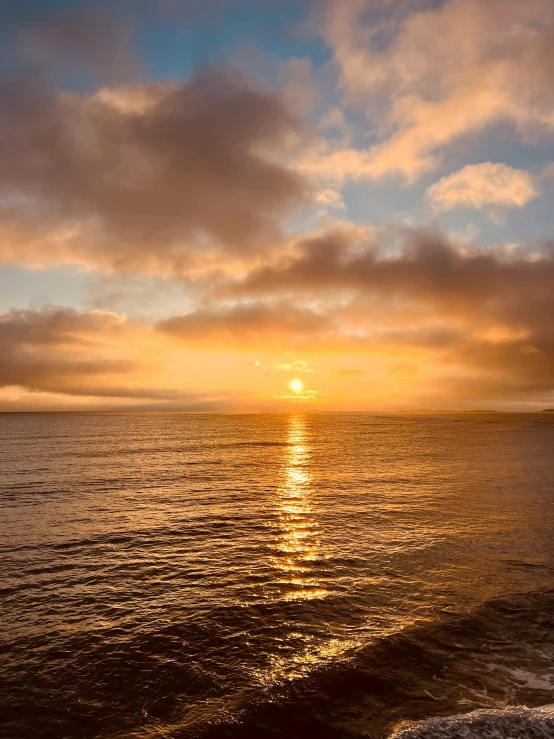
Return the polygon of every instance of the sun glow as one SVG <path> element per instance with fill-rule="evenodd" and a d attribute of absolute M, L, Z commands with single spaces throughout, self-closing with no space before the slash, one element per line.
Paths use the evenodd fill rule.
<path fill-rule="evenodd" d="M 304 386 L 303 382 L 300 379 L 296 378 L 292 380 L 291 380 L 289 384 L 289 387 L 293 392 L 298 394 L 302 392 Z"/>

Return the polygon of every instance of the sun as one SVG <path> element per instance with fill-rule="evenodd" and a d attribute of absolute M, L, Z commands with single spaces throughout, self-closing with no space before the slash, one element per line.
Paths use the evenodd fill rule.
<path fill-rule="evenodd" d="M 289 384 L 289 388 L 295 393 L 297 394 L 301 393 L 304 387 L 303 383 L 300 379 L 296 378 L 292 380 L 291 380 Z"/>

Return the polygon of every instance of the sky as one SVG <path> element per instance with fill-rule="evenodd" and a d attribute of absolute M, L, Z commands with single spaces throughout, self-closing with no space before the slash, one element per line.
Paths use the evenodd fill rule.
<path fill-rule="evenodd" d="M 491 409 L 521 411 L 554 407 L 554 0 L 76 0 L 0 1 L 0 411 L 77 410 L 162 410 L 203 412 L 390 411 Z"/>

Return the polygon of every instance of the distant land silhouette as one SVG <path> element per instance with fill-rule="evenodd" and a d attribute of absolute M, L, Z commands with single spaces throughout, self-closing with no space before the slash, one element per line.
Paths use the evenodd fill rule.
<path fill-rule="evenodd" d="M 499 413 L 502 412 L 494 409 L 429 409 L 421 408 L 423 409 L 418 409 L 398 411 L 399 413 L 410 414 L 422 414 L 426 413 L 431 414 L 473 414 L 482 413 L 486 414 L 493 413 Z"/>

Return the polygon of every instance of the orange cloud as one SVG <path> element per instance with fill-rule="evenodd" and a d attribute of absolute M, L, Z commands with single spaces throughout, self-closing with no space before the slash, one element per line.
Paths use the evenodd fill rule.
<path fill-rule="evenodd" d="M 440 179 L 426 190 L 426 196 L 435 208 L 442 210 L 464 207 L 481 209 L 487 206 L 510 207 L 523 207 L 539 195 L 532 176 L 527 172 L 513 168 L 501 163 L 485 163 L 466 166 L 460 170 Z"/>
<path fill-rule="evenodd" d="M 81 312 L 65 308 L 48 307 L 43 309 L 11 311 L 0 316 L 0 350 L 2 357 L 0 368 L 0 410 L 79 408 L 169 408 L 191 411 L 231 410 L 248 400 L 248 390 L 217 388 L 206 389 L 205 382 L 192 388 L 185 385 L 167 370 L 172 361 L 171 346 L 147 324 L 126 319 L 113 313 L 98 311 Z"/>
<path fill-rule="evenodd" d="M 158 330 L 174 338 L 195 346 L 230 347 L 240 350 L 263 348 L 267 351 L 275 351 L 313 343 L 319 338 L 325 337 L 331 330 L 331 322 L 328 316 L 309 309 L 298 308 L 284 303 L 271 304 L 257 303 L 235 305 L 224 309 L 200 310 L 186 315 L 170 318 L 157 324 Z"/>
<path fill-rule="evenodd" d="M 379 243 L 351 246 L 340 232 L 304 242 L 297 256 L 283 266 L 258 269 L 231 288 L 237 294 L 275 299 L 282 294 L 294 295 L 297 301 L 321 295 L 350 295 L 349 301 L 334 312 L 333 340 L 336 348 L 402 354 L 409 358 L 411 351 L 427 354 L 427 362 L 458 368 L 472 374 L 472 388 L 481 376 L 487 376 L 487 393 L 495 386 L 495 395 L 554 391 L 554 334 L 550 317 L 554 312 L 554 253 L 551 248 L 539 255 L 487 253 L 473 249 L 461 249 L 437 234 L 405 231 L 403 249 L 392 256 Z M 443 390 L 451 386 L 449 381 L 443 384 Z"/>
<path fill-rule="evenodd" d="M 255 350 L 265 368 L 310 368 L 317 356 L 318 365 L 312 385 L 319 402 L 331 402 L 336 367 L 328 366 L 332 356 L 351 357 L 341 374 L 363 372 L 368 381 L 349 401 L 342 391 L 342 402 L 363 404 L 387 396 L 389 403 L 433 397 L 447 404 L 473 398 L 531 401 L 540 397 L 549 402 L 554 390 L 554 334 L 551 318 L 554 313 L 554 251 L 549 247 L 539 254 L 488 252 L 453 244 L 437 233 L 403 230 L 401 248 L 391 253 L 388 240 L 381 242 L 375 232 L 373 242 L 355 241 L 351 232 L 340 231 L 301 241 L 285 262 L 254 269 L 245 278 L 228 282 L 226 296 L 207 297 L 204 307 L 150 325 L 101 311 L 80 312 L 53 308 L 30 311 L 13 311 L 0 317 L 0 385 L 68 396 L 155 402 L 177 407 L 265 407 L 284 390 L 275 371 L 245 375 L 243 352 Z"/>

